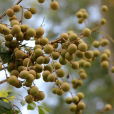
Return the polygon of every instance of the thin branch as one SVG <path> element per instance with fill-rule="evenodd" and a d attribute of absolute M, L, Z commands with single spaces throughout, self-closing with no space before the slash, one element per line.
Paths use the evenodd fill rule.
<path fill-rule="evenodd" d="M 1 84 L 5 82 L 7 82 L 7 79 L 0 81 L 0 85 Z"/>

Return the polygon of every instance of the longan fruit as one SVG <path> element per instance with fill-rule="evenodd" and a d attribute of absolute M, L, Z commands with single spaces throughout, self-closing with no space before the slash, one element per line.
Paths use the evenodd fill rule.
<path fill-rule="evenodd" d="M 87 19 L 88 18 L 88 14 L 89 13 L 85 12 L 82 14 L 82 18 Z"/>
<path fill-rule="evenodd" d="M 69 83 L 65 83 L 67 82 L 63 83 L 61 86 L 61 88 L 64 92 L 68 92 L 70 90 L 70 86 Z"/>
<path fill-rule="evenodd" d="M 53 48 L 56 48 L 54 49 L 58 48 L 58 43 L 54 43 L 53 46 Z"/>
<path fill-rule="evenodd" d="M 15 69 L 15 64 L 12 62 L 11 61 L 8 65 L 8 70 L 9 70 L 11 71 Z"/>
<path fill-rule="evenodd" d="M 105 111 L 109 111 L 112 110 L 112 106 L 110 104 L 106 104 L 105 107 Z"/>
<path fill-rule="evenodd" d="M 8 27 L 4 27 L 3 30 L 3 34 L 6 35 L 10 34 L 11 32 L 11 31 Z"/>
<path fill-rule="evenodd" d="M 38 95 L 39 91 L 38 87 L 37 86 L 33 86 L 31 87 L 29 93 L 30 91 L 30 95 L 34 96 Z"/>
<path fill-rule="evenodd" d="M 38 0 L 39 3 L 44 3 L 46 1 L 44 0 Z"/>
<path fill-rule="evenodd" d="M 37 101 L 43 100 L 45 97 L 45 95 L 43 91 L 39 91 L 38 95 L 34 97 L 38 100 Z"/>
<path fill-rule="evenodd" d="M 79 50 L 77 50 L 76 53 L 75 53 L 78 58 L 83 58 L 85 54 L 85 53 Z"/>
<path fill-rule="evenodd" d="M 43 36 L 44 32 L 44 29 L 42 27 L 38 27 L 36 30 L 36 35 L 39 36 Z"/>
<path fill-rule="evenodd" d="M 60 36 L 60 38 L 65 38 L 63 39 L 68 40 L 68 34 L 66 33 L 62 33 Z"/>
<path fill-rule="evenodd" d="M 56 90 L 56 94 L 60 96 L 63 95 L 64 91 L 61 89 L 57 88 Z"/>
<path fill-rule="evenodd" d="M 83 69 L 79 69 L 78 74 L 83 73 L 86 71 Z"/>
<path fill-rule="evenodd" d="M 93 55 L 94 57 L 98 57 L 100 54 L 101 53 L 97 50 L 93 50 Z"/>
<path fill-rule="evenodd" d="M 57 10 L 59 7 L 59 5 L 57 1 L 54 1 L 50 3 L 50 8 L 53 10 Z"/>
<path fill-rule="evenodd" d="M 41 73 L 43 69 L 43 66 L 39 64 L 36 64 L 35 66 L 35 70 L 37 73 Z"/>
<path fill-rule="evenodd" d="M 9 21 L 16 20 L 17 20 L 17 16 L 13 15 L 12 17 L 9 17 Z"/>
<path fill-rule="evenodd" d="M 39 73 L 36 74 L 36 79 L 39 79 L 41 76 L 41 74 Z"/>
<path fill-rule="evenodd" d="M 84 20 L 83 18 L 79 18 L 78 21 L 79 24 L 81 24 L 85 21 Z"/>
<path fill-rule="evenodd" d="M 19 66 L 18 69 L 19 72 L 23 71 L 21 70 L 26 70 L 25 66 Z"/>
<path fill-rule="evenodd" d="M 49 44 L 46 44 L 44 47 L 44 52 L 47 54 L 51 54 L 53 50 L 53 46 Z"/>
<path fill-rule="evenodd" d="M 100 44 L 103 48 L 104 47 L 108 45 L 109 43 L 109 41 L 103 38 L 102 40 L 101 38 Z"/>
<path fill-rule="evenodd" d="M 6 47 L 11 48 L 11 42 L 10 41 L 6 41 L 5 44 Z"/>
<path fill-rule="evenodd" d="M 90 68 L 91 67 L 91 63 L 86 61 L 84 64 L 85 69 L 86 68 Z"/>
<path fill-rule="evenodd" d="M 87 59 L 91 59 L 93 56 L 93 52 L 91 51 L 87 51 L 85 52 L 85 56 Z"/>
<path fill-rule="evenodd" d="M 58 86 L 62 85 L 62 80 L 56 80 L 55 84 Z"/>
<path fill-rule="evenodd" d="M 44 62 L 44 57 L 43 56 L 39 56 L 36 60 L 37 63 L 39 64 L 43 64 Z"/>
<path fill-rule="evenodd" d="M 102 5 L 101 9 L 103 12 L 107 12 L 108 11 L 108 7 L 106 5 Z"/>
<path fill-rule="evenodd" d="M 36 57 L 42 56 L 43 54 L 42 49 L 38 48 L 37 49 L 36 48 L 34 52 Z"/>
<path fill-rule="evenodd" d="M 28 95 L 25 97 L 25 101 L 28 103 L 32 103 L 34 101 L 34 97 L 32 95 Z"/>
<path fill-rule="evenodd" d="M 52 92 L 54 94 L 56 94 L 56 90 L 59 88 L 53 87 Z"/>
<path fill-rule="evenodd" d="M 62 57 L 65 58 L 65 53 L 66 55 L 67 51 L 66 49 L 62 49 L 61 54 Z"/>
<path fill-rule="evenodd" d="M 58 69 L 56 72 L 58 77 L 62 78 L 63 76 L 64 78 L 65 73 L 66 72 L 62 69 Z"/>
<path fill-rule="evenodd" d="M 106 24 L 106 19 L 104 18 L 103 17 L 100 21 L 101 26 L 102 25 Z"/>
<path fill-rule="evenodd" d="M 71 97 L 67 97 L 65 100 L 65 101 L 67 104 L 71 104 L 72 102 L 72 98 Z"/>
<path fill-rule="evenodd" d="M 70 111 L 75 112 L 76 112 L 77 108 L 77 105 L 75 104 L 71 104 L 69 108 Z"/>
<path fill-rule="evenodd" d="M 10 23 L 11 27 L 13 27 L 15 25 L 20 25 L 19 21 L 17 20 L 12 20 Z"/>
<path fill-rule="evenodd" d="M 0 24 L 0 33 L 3 31 L 4 25 Z"/>
<path fill-rule="evenodd" d="M 26 32 L 26 34 L 30 37 L 32 37 L 36 35 L 36 31 L 32 28 L 28 28 Z"/>
<path fill-rule="evenodd" d="M 78 37 L 75 33 L 71 33 L 68 37 L 70 41 L 74 41 L 78 39 Z"/>
<path fill-rule="evenodd" d="M 12 17 L 14 14 L 14 10 L 10 8 L 6 11 L 7 16 Z"/>
<path fill-rule="evenodd" d="M 76 14 L 77 17 L 80 18 L 82 17 L 83 13 L 80 11 L 79 10 Z"/>
<path fill-rule="evenodd" d="M 62 43 L 61 48 L 63 49 L 67 49 L 69 45 L 67 44 L 69 43 Z"/>
<path fill-rule="evenodd" d="M 26 70 L 22 70 L 20 73 L 20 78 L 25 79 L 27 79 L 29 76 L 29 72 Z"/>
<path fill-rule="evenodd" d="M 31 74 L 35 77 L 33 78 L 36 78 L 36 74 L 35 70 L 29 70 L 29 74 Z"/>
<path fill-rule="evenodd" d="M 74 31 L 70 30 L 66 33 L 69 35 L 72 33 L 74 33 Z"/>
<path fill-rule="evenodd" d="M 82 33 L 85 37 L 89 37 L 91 34 L 91 30 L 88 28 L 84 28 L 86 29 L 83 29 Z"/>
<path fill-rule="evenodd" d="M 13 8 L 14 12 L 19 12 L 21 8 L 19 5 L 14 5 Z"/>
<path fill-rule="evenodd" d="M 15 86 L 18 81 L 17 77 L 15 75 L 11 75 L 8 79 L 8 83 L 11 85 Z"/>
<path fill-rule="evenodd" d="M 101 61 L 101 67 L 105 69 L 108 68 L 109 65 L 107 61 L 103 61 L 102 63 Z"/>
<path fill-rule="evenodd" d="M 29 74 L 28 78 L 25 80 L 28 82 L 33 82 L 35 78 L 34 79 L 34 75 L 30 74 Z"/>
<path fill-rule="evenodd" d="M 53 69 L 53 66 L 51 64 L 47 64 L 49 65 L 44 66 L 44 70 L 47 70 L 51 73 Z"/>
<path fill-rule="evenodd" d="M 64 57 L 60 57 L 59 59 L 59 63 L 62 65 L 66 65 L 68 61 L 69 60 L 62 58 Z"/>
<path fill-rule="evenodd" d="M 30 66 L 32 66 L 32 62 L 30 58 L 25 58 L 23 61 L 23 66 L 27 67 L 28 64 L 28 68 Z"/>
<path fill-rule="evenodd" d="M 15 57 L 18 59 L 20 59 L 24 57 L 24 52 L 21 50 L 17 50 L 15 53 Z"/>
<path fill-rule="evenodd" d="M 36 14 L 37 13 L 37 9 L 34 7 L 32 7 L 31 6 L 30 11 L 32 14 Z"/>
<path fill-rule="evenodd" d="M 52 54 L 53 59 L 56 60 L 59 58 L 60 54 L 61 53 L 53 51 Z"/>
<path fill-rule="evenodd" d="M 70 54 L 68 51 L 65 55 L 65 57 L 68 61 L 72 61 L 74 58 L 74 54 Z"/>
<path fill-rule="evenodd" d="M 83 80 L 87 78 L 87 74 L 84 72 L 83 72 L 79 74 L 80 78 Z"/>
<path fill-rule="evenodd" d="M 50 73 L 47 69 L 45 72 L 44 70 L 42 74 L 43 78 L 47 79 L 47 78 Z"/>
<path fill-rule="evenodd" d="M 106 50 L 102 51 L 108 55 L 108 58 L 111 54 L 110 50 L 109 49 L 105 49 Z"/>
<path fill-rule="evenodd" d="M 73 79 L 72 78 L 71 83 L 76 85 L 78 81 L 77 79 Z"/>
<path fill-rule="evenodd" d="M 5 39 L 6 41 L 10 41 L 11 42 L 13 38 L 13 35 L 11 34 L 7 34 L 9 35 L 5 35 Z"/>
<path fill-rule="evenodd" d="M 27 11 L 24 12 L 24 15 L 25 19 L 30 19 L 32 17 L 32 13 L 31 12 L 27 10 Z"/>
<path fill-rule="evenodd" d="M 22 33 L 24 32 L 20 32 L 20 33 L 15 35 L 16 39 L 19 41 L 23 41 L 24 34 Z"/>
<path fill-rule="evenodd" d="M 55 80 L 55 75 L 54 74 L 50 74 L 47 76 L 47 80 L 51 82 L 54 82 Z"/>
<path fill-rule="evenodd" d="M 92 45 L 96 48 L 98 48 L 100 44 L 99 41 L 95 41 L 97 40 L 93 41 Z"/>
<path fill-rule="evenodd" d="M 78 46 L 78 50 L 80 50 L 82 52 L 86 52 L 88 47 L 87 44 L 83 43 L 80 43 Z"/>
<path fill-rule="evenodd" d="M 105 53 L 101 54 L 101 58 L 100 56 L 101 60 L 101 61 L 108 60 L 108 55 Z"/>
<path fill-rule="evenodd" d="M 35 45 L 34 50 L 34 51 L 39 48 L 42 50 L 42 46 L 38 44 L 39 45 Z"/>
<path fill-rule="evenodd" d="M 79 10 L 82 12 L 83 13 L 87 12 L 86 11 L 86 9 L 83 8 Z"/>
<path fill-rule="evenodd" d="M 85 60 L 83 59 L 82 59 L 78 61 L 79 65 L 79 67 L 84 67 Z"/>
<path fill-rule="evenodd" d="M 21 29 L 19 25 L 14 25 L 12 28 L 13 35 L 14 34 L 19 34 L 21 31 Z"/>
<path fill-rule="evenodd" d="M 78 80 L 77 82 L 77 86 L 82 86 L 83 85 L 83 81 L 82 80 Z"/>
<path fill-rule="evenodd" d="M 22 86 L 22 82 L 18 80 L 18 83 L 14 86 L 17 88 L 21 88 Z"/>
<path fill-rule="evenodd" d="M 74 54 L 76 52 L 77 48 L 78 47 L 74 44 L 70 44 L 68 47 L 68 51 L 70 54 Z"/>
<path fill-rule="evenodd" d="M 11 75 L 15 75 L 17 78 L 19 76 L 19 72 L 16 70 L 12 70 L 11 73 Z"/>
<path fill-rule="evenodd" d="M 114 73 L 114 66 L 111 67 L 111 72 Z"/>
<path fill-rule="evenodd" d="M 45 37 L 41 37 L 43 38 L 40 38 L 40 44 L 44 46 L 50 41 Z"/>
<path fill-rule="evenodd" d="M 72 69 L 78 69 L 79 67 L 79 66 L 78 62 L 71 62 L 71 65 Z"/>
<path fill-rule="evenodd" d="M 44 59 L 44 64 L 48 64 L 50 61 L 50 60 L 49 56 L 45 56 Z"/>
<path fill-rule="evenodd" d="M 77 106 L 78 106 L 78 110 L 84 110 L 85 108 L 85 103 L 81 101 L 80 101 Z"/>
<path fill-rule="evenodd" d="M 84 98 L 84 94 L 82 92 L 78 92 L 77 95 L 79 98 L 79 100 L 82 100 Z"/>
<path fill-rule="evenodd" d="M 79 97 L 77 96 L 73 96 L 72 98 L 72 102 L 75 103 L 77 103 L 79 101 Z"/>
<path fill-rule="evenodd" d="M 58 62 L 54 62 L 54 66 L 56 70 L 57 70 L 61 68 L 61 64 Z"/>

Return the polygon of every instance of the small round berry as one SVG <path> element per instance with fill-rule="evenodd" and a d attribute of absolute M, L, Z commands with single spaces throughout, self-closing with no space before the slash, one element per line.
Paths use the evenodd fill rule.
<path fill-rule="evenodd" d="M 89 37 L 91 34 L 91 30 L 88 28 L 84 28 L 86 29 L 83 29 L 82 33 L 85 37 Z"/>
<path fill-rule="evenodd" d="M 59 5 L 57 1 L 54 1 L 50 3 L 50 8 L 53 10 L 57 10 L 59 7 Z"/>

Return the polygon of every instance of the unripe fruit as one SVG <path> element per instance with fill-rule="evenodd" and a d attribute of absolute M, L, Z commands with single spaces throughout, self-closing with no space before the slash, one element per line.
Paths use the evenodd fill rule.
<path fill-rule="evenodd" d="M 99 41 L 95 41 L 97 40 L 93 41 L 92 45 L 96 48 L 98 48 L 100 44 Z"/>
<path fill-rule="evenodd" d="M 35 56 L 38 57 L 43 55 L 42 49 L 39 48 L 34 51 L 35 52 Z"/>
<path fill-rule="evenodd" d="M 108 7 L 105 5 L 104 4 L 101 8 L 101 9 L 103 12 L 107 12 L 108 11 Z"/>
<path fill-rule="evenodd" d="M 61 86 L 62 84 L 62 80 L 56 80 L 55 84 L 58 86 Z"/>
<path fill-rule="evenodd" d="M 86 29 L 83 29 L 82 33 L 85 37 L 89 37 L 91 34 L 91 30 L 88 28 L 84 28 Z"/>
<path fill-rule="evenodd" d="M 65 38 L 63 39 L 68 40 L 68 34 L 66 33 L 62 33 L 60 36 L 60 38 Z"/>
<path fill-rule="evenodd" d="M 51 64 L 47 64 L 49 65 L 44 66 L 44 70 L 47 70 L 51 73 L 53 69 L 53 68 Z"/>
<path fill-rule="evenodd" d="M 4 27 L 3 32 L 4 35 L 7 35 L 11 33 L 11 31 L 8 27 Z"/>
<path fill-rule="evenodd" d="M 43 91 L 39 91 L 38 95 L 34 97 L 39 101 L 39 100 L 43 100 L 45 97 L 45 95 Z"/>
<path fill-rule="evenodd" d="M 36 79 L 39 79 L 41 76 L 41 74 L 39 73 L 36 74 Z"/>
<path fill-rule="evenodd" d="M 30 37 L 32 37 L 36 35 L 36 31 L 32 28 L 28 28 L 30 29 L 27 29 L 26 34 Z"/>
<path fill-rule="evenodd" d="M 62 78 L 63 76 L 64 78 L 65 73 L 66 72 L 62 69 L 58 69 L 56 72 L 58 77 Z"/>
<path fill-rule="evenodd" d="M 109 111 L 112 110 L 112 106 L 110 104 L 106 104 L 105 107 L 105 111 Z"/>
<path fill-rule="evenodd" d="M 54 62 L 54 66 L 56 70 L 57 70 L 61 68 L 61 64 L 58 62 Z"/>
<path fill-rule="evenodd" d="M 62 58 L 64 57 L 60 57 L 59 59 L 59 63 L 62 65 L 66 65 L 68 61 L 69 60 Z"/>
<path fill-rule="evenodd" d="M 79 69 L 78 74 L 83 73 L 86 71 L 83 69 Z"/>
<path fill-rule="evenodd" d="M 61 49 L 67 49 L 69 45 L 67 44 L 69 43 L 62 43 L 61 47 L 63 48 Z"/>
<path fill-rule="evenodd" d="M 43 56 L 39 56 L 36 60 L 37 63 L 39 64 L 43 64 L 44 62 L 44 57 Z"/>
<path fill-rule="evenodd" d="M 78 37 L 75 33 L 71 33 L 68 37 L 70 41 L 74 41 L 78 39 Z"/>
<path fill-rule="evenodd" d="M 55 87 L 52 89 L 52 93 L 55 94 L 56 94 L 56 90 L 59 89 Z"/>
<path fill-rule="evenodd" d="M 65 83 L 67 82 L 63 83 L 61 86 L 61 88 L 64 92 L 68 92 L 70 90 L 70 86 L 69 83 Z"/>
<path fill-rule="evenodd" d="M 112 66 L 111 71 L 113 74 L 114 72 L 114 66 Z"/>
<path fill-rule="evenodd" d="M 24 14 L 25 19 L 30 19 L 32 17 L 32 13 L 29 11 L 25 11 Z"/>
<path fill-rule="evenodd" d="M 53 49 L 53 46 L 49 44 L 48 44 L 44 46 L 44 51 L 47 55 L 48 54 L 52 53 Z"/>
<path fill-rule="evenodd" d="M 83 51 L 81 52 L 86 52 L 88 47 L 87 44 L 83 43 L 80 43 L 78 46 L 78 50 Z"/>
<path fill-rule="evenodd" d="M 43 69 L 43 66 L 39 64 L 36 64 L 35 66 L 35 70 L 37 73 L 41 73 Z"/>
<path fill-rule="evenodd" d="M 68 61 L 72 61 L 74 58 L 74 54 L 70 54 L 68 51 L 65 55 L 65 57 Z"/>
<path fill-rule="evenodd" d="M 12 20 L 10 23 L 11 27 L 13 27 L 15 25 L 20 25 L 19 21 L 17 20 Z"/>
<path fill-rule="evenodd" d="M 53 48 L 56 48 L 54 49 L 58 48 L 58 43 L 54 43 L 53 46 Z"/>
<path fill-rule="evenodd" d="M 14 10 L 10 8 L 6 11 L 6 14 L 10 17 L 12 17 L 14 14 Z"/>
<path fill-rule="evenodd" d="M 53 10 L 57 10 L 59 7 L 59 5 L 57 1 L 54 1 L 50 3 L 50 8 Z"/>
<path fill-rule="evenodd" d="M 43 36 L 44 32 L 44 29 L 40 27 L 39 26 L 36 30 L 36 35 L 39 36 Z"/>
<path fill-rule="evenodd" d="M 77 95 L 81 101 L 84 97 L 84 94 L 82 92 L 78 92 Z"/>
<path fill-rule="evenodd" d="M 19 41 L 23 41 L 24 34 L 22 33 L 24 32 L 20 32 L 20 33 L 15 35 L 16 39 Z"/>
<path fill-rule="evenodd" d="M 103 38 L 102 40 L 101 38 L 100 44 L 103 48 L 104 47 L 108 45 L 109 43 L 109 41 Z"/>
<path fill-rule="evenodd" d="M 15 75 L 11 75 L 8 79 L 8 83 L 14 86 L 15 86 L 18 81 L 17 77 Z"/>
<path fill-rule="evenodd" d="M 37 86 L 33 86 L 29 89 L 31 90 L 29 91 L 32 96 L 34 96 L 38 95 L 39 91 L 38 87 Z"/>
<path fill-rule="evenodd" d="M 84 110 L 85 108 L 85 103 L 84 103 L 81 101 L 80 101 L 77 106 L 78 106 L 78 110 Z"/>
<path fill-rule="evenodd" d="M 28 103 L 32 103 L 34 101 L 34 97 L 32 95 L 28 95 L 25 97 L 25 101 Z"/>
<path fill-rule="evenodd" d="M 44 64 L 48 64 L 50 61 L 50 60 L 49 56 L 45 56 L 44 59 Z"/>
<path fill-rule="evenodd" d="M 17 50 L 15 53 L 16 58 L 19 59 L 23 58 L 24 56 L 24 52 L 21 50 Z"/>
<path fill-rule="evenodd" d="M 83 13 L 80 11 L 79 10 L 76 14 L 77 17 L 80 18 L 82 17 Z"/>
<path fill-rule="evenodd" d="M 44 3 L 46 1 L 44 0 L 38 0 L 39 3 Z"/>
<path fill-rule="evenodd" d="M 8 65 L 8 70 L 9 70 L 11 71 L 15 69 L 15 64 L 12 62 L 11 61 Z"/>
<path fill-rule="evenodd" d="M 42 46 L 38 44 L 39 45 L 35 45 L 34 50 L 34 51 L 39 48 L 40 49 L 42 50 Z"/>
<path fill-rule="evenodd" d="M 51 82 L 54 82 L 55 80 L 55 75 L 54 74 L 50 74 L 47 76 L 47 80 Z"/>
<path fill-rule="evenodd" d="M 71 54 L 74 54 L 76 52 L 77 48 L 78 47 L 74 44 L 70 44 L 68 48 L 68 52 Z"/>
<path fill-rule="evenodd" d="M 21 88 L 22 86 L 22 82 L 18 80 L 17 84 L 14 86 L 17 88 Z"/>
<path fill-rule="evenodd" d="M 32 66 L 32 62 L 30 58 L 25 58 L 23 61 L 23 66 L 27 67 L 28 65 L 28 67 L 31 66 Z"/>
<path fill-rule="evenodd" d="M 59 52 L 54 52 L 53 50 L 52 55 L 53 59 L 56 60 L 58 59 L 60 55 Z"/>
<path fill-rule="evenodd" d="M 93 55 L 94 57 L 98 57 L 100 54 L 101 53 L 97 50 L 93 50 Z"/>
<path fill-rule="evenodd" d="M 109 49 L 105 49 L 104 52 L 105 53 L 109 56 L 108 57 L 112 54 L 111 53 Z"/>
<path fill-rule="evenodd" d="M 83 72 L 79 74 L 80 78 L 83 79 L 83 80 L 87 78 L 87 74 Z"/>
<path fill-rule="evenodd" d="M 34 80 L 34 75 L 30 74 L 29 74 L 28 78 L 25 80 L 28 82 L 33 82 Z"/>
<path fill-rule="evenodd" d="M 83 81 L 82 80 L 78 80 L 77 85 L 78 86 L 82 86 L 83 85 Z"/>
<path fill-rule="evenodd" d="M 74 96 L 72 99 L 73 104 L 74 103 L 77 103 L 79 101 L 79 97 L 78 96 Z"/>
<path fill-rule="evenodd" d="M 71 83 L 76 85 L 78 81 L 77 79 L 73 79 L 72 78 Z"/>
<path fill-rule="evenodd" d="M 9 17 L 9 21 L 16 20 L 17 20 L 17 18 L 14 14 L 12 17 Z"/>
<path fill-rule="evenodd" d="M 86 12 L 85 11 L 82 15 L 83 20 L 84 19 L 87 19 L 88 17 L 88 13 Z"/>
<path fill-rule="evenodd" d="M 31 6 L 30 11 L 32 14 L 36 14 L 37 13 L 37 9 L 34 7 L 32 7 Z"/>
<path fill-rule="evenodd" d="M 79 65 L 79 67 L 84 67 L 85 60 L 83 59 L 82 59 L 78 61 Z"/>
<path fill-rule="evenodd" d="M 101 26 L 102 25 L 106 24 L 106 19 L 104 18 L 103 17 L 100 21 Z"/>
<path fill-rule="evenodd" d="M 91 51 L 87 51 L 85 52 L 85 56 L 87 59 L 91 59 L 93 56 L 93 52 Z"/>
<path fill-rule="evenodd" d="M 21 31 L 21 29 L 19 25 L 14 25 L 12 28 L 13 35 L 14 34 L 19 34 Z"/>
<path fill-rule="evenodd" d="M 57 88 L 56 90 L 56 94 L 60 96 L 63 95 L 64 91 L 61 89 Z"/>
<path fill-rule="evenodd" d="M 25 70 L 27 69 L 23 66 L 19 66 L 18 69 L 19 72 L 23 71 L 21 70 Z"/>
<path fill-rule="evenodd" d="M 86 68 L 90 68 L 91 67 L 91 63 L 89 62 L 84 62 L 84 67 Z"/>
<path fill-rule="evenodd" d="M 84 20 L 83 18 L 79 18 L 78 21 L 79 24 L 81 24 L 85 21 Z"/>
<path fill-rule="evenodd" d="M 109 65 L 107 61 L 103 61 L 102 63 L 101 61 L 101 67 L 105 69 L 108 68 Z"/>
<path fill-rule="evenodd" d="M 67 104 L 71 104 L 72 102 L 72 98 L 71 97 L 67 97 L 65 100 L 65 101 Z"/>
<path fill-rule="evenodd" d="M 66 55 L 67 51 L 66 49 L 62 49 L 61 54 L 62 57 L 65 58 L 65 53 Z"/>
<path fill-rule="evenodd" d="M 41 37 L 43 38 L 40 38 L 40 44 L 44 46 L 50 41 L 45 37 Z"/>
<path fill-rule="evenodd" d="M 42 74 L 43 78 L 43 79 L 47 79 L 47 78 L 50 73 L 47 69 L 45 72 L 44 70 Z"/>
<path fill-rule="evenodd" d="M 32 86 L 32 82 L 29 82 L 25 81 L 23 85 L 23 86 L 30 87 Z"/>
<path fill-rule="evenodd" d="M 75 104 L 71 104 L 69 108 L 70 111 L 75 112 L 76 112 L 77 108 L 77 105 Z"/>
<path fill-rule="evenodd" d="M 79 67 L 79 66 L 78 62 L 71 62 L 71 67 L 74 69 L 78 69 Z"/>
<path fill-rule="evenodd" d="M 101 58 L 101 61 L 108 60 L 108 55 L 105 53 L 103 53 L 100 58 Z"/>
<path fill-rule="evenodd" d="M 20 78 L 25 79 L 27 79 L 29 76 L 29 72 L 26 70 L 24 70 L 20 72 Z"/>
<path fill-rule="evenodd" d="M 29 70 L 29 74 L 31 74 L 35 77 L 33 78 L 36 78 L 36 72 L 33 70 Z"/>
<path fill-rule="evenodd" d="M 86 12 L 86 9 L 83 8 L 79 10 L 83 13 Z"/>
<path fill-rule="evenodd" d="M 14 12 L 19 12 L 21 8 L 19 5 L 14 5 L 13 8 Z"/>
<path fill-rule="evenodd" d="M 83 58 L 85 54 L 85 53 L 79 50 L 76 51 L 76 56 L 79 58 Z"/>
<path fill-rule="evenodd" d="M 19 76 L 19 72 L 16 70 L 12 70 L 11 73 L 11 75 L 15 75 L 17 78 Z"/>

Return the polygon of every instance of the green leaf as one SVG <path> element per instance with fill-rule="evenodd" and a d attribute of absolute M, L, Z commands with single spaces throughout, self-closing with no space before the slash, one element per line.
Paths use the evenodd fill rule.
<path fill-rule="evenodd" d="M 9 103 L 5 102 L 1 100 L 0 101 L 0 106 L 5 109 L 10 111 L 12 109 L 12 105 Z"/>
<path fill-rule="evenodd" d="M 7 110 L 0 106 L 0 114 L 5 113 L 6 113 Z"/>
<path fill-rule="evenodd" d="M 12 111 L 7 111 L 7 114 L 13 114 L 14 110 L 10 110 Z M 17 110 L 16 109 L 16 114 L 21 114 L 23 114 L 19 112 L 21 111 Z"/>
<path fill-rule="evenodd" d="M 42 106 L 38 106 L 39 110 L 39 114 L 49 114 L 49 110 L 50 112 L 51 110 L 47 108 L 43 108 Z"/>
<path fill-rule="evenodd" d="M 8 91 L 7 94 L 8 92 L 8 96 L 6 97 L 12 97 L 10 96 L 18 95 L 22 97 L 23 96 L 13 91 Z"/>
<path fill-rule="evenodd" d="M 33 103 L 28 104 L 27 109 L 30 110 L 34 110 L 36 106 L 36 105 L 33 101 Z"/>
<path fill-rule="evenodd" d="M 20 102 L 22 106 L 23 106 L 27 103 L 23 100 L 20 101 L 22 102 Z"/>

